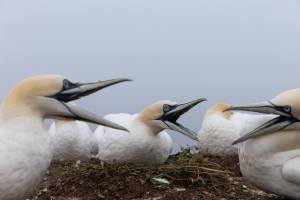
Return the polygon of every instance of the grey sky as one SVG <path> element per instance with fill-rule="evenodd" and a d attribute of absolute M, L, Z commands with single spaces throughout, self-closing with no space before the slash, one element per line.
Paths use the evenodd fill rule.
<path fill-rule="evenodd" d="M 286 1 L 278 0 L 190 0 L 186 1 L 172 0 L 153 0 L 149 1 L 133 0 L 25 0 L 0 0 L 0 63 L 1 73 L 0 98 L 17 82 L 25 77 L 35 74 L 58 73 L 76 80 L 89 80 L 108 79 L 114 77 L 129 77 L 136 81 L 113 87 L 80 102 L 87 108 L 99 114 L 126 112 L 134 113 L 155 100 L 168 99 L 181 102 L 200 97 L 207 97 L 211 102 L 199 106 L 183 119 L 184 123 L 195 130 L 200 129 L 202 114 L 208 106 L 217 102 L 242 103 L 259 101 L 270 98 L 281 91 L 300 86 L 300 10 L 299 1 L 293 0 Z M 181 137 L 176 137 L 176 141 L 183 144 L 189 141 Z"/>

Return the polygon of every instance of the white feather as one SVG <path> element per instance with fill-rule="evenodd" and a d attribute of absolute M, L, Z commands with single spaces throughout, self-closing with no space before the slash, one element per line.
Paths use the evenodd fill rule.
<path fill-rule="evenodd" d="M 60 123 L 56 124 L 55 121 L 51 126 L 49 131 L 51 136 L 52 149 L 53 153 L 53 160 L 58 161 L 79 161 L 77 160 L 86 161 L 91 158 L 92 147 L 92 132 L 89 127 L 87 123 L 79 121 L 67 121 L 60 124 Z"/>
<path fill-rule="evenodd" d="M 31 120 L 29 116 L 28 119 L 19 120 L 4 124 L 1 124 L 0 135 L 0 184 L 0 200 L 19 200 L 29 198 L 32 193 L 34 192 L 40 181 L 46 172 L 51 161 L 50 140 L 48 133 L 43 127 L 43 126 L 39 121 Z"/>
<path fill-rule="evenodd" d="M 233 142 L 242 136 L 248 133 L 256 128 L 274 117 L 271 115 L 267 117 L 266 116 L 243 113 L 238 112 L 233 114 L 229 119 L 225 117 L 222 112 L 217 112 L 210 115 L 207 115 L 203 121 L 202 128 L 199 132 L 198 138 L 199 140 L 199 149 L 201 153 L 206 154 L 217 156 L 230 156 L 238 154 L 238 147 L 232 145 Z"/>
<path fill-rule="evenodd" d="M 137 119 L 137 115 L 121 114 L 112 114 L 105 117 L 107 119 L 114 122 L 119 124 L 127 128 L 130 132 L 126 132 L 112 129 L 107 127 L 99 126 L 95 132 L 95 139 L 99 146 L 99 154 L 96 156 L 101 160 L 111 163 L 125 163 L 148 164 L 161 164 L 165 162 L 168 158 L 172 151 L 173 142 L 171 138 L 167 132 L 163 131 L 157 135 L 152 133 L 151 129 Z"/>

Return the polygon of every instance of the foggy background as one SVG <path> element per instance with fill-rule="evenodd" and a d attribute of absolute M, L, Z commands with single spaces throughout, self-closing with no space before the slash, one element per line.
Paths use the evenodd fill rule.
<path fill-rule="evenodd" d="M 279 92 L 300 86 L 300 2 L 295 0 L 204 0 L 154 0 L 148 1 L 134 0 L 66 0 L 0 0 L 0 99 L 16 83 L 26 77 L 38 74 L 61 74 L 75 81 L 87 81 L 120 77 L 133 78 L 134 82 L 117 85 L 80 101 L 79 104 L 100 115 L 123 112 L 136 114 L 147 105 L 157 100 L 168 99 L 182 103 L 200 97 L 207 97 L 210 101 L 199 106 L 183 118 L 181 122 L 196 131 L 200 130 L 202 117 L 206 109 L 215 103 L 224 102 L 235 104 L 254 102 L 270 99 Z M 192 144 L 190 140 L 172 132 L 177 146 Z"/>

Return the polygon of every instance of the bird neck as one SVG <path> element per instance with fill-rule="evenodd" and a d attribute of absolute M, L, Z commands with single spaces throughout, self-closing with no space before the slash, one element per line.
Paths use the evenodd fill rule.
<path fill-rule="evenodd" d="M 0 126 L 2 127 L 9 126 L 14 128 L 14 130 L 40 130 L 44 130 L 44 119 L 39 112 L 34 112 L 34 110 L 31 110 L 30 107 L 19 106 L 3 106 L 2 104 L 0 112 Z"/>
<path fill-rule="evenodd" d="M 288 157 L 292 157 L 299 156 L 300 154 L 300 131 L 298 130 L 284 130 L 286 131 L 281 131 L 256 138 L 253 139 L 240 144 L 239 149 L 243 148 L 242 149 L 242 152 L 250 153 L 254 155 L 260 156 L 262 158 L 269 157 L 273 158 L 272 157 L 276 155 L 285 155 Z"/>
<path fill-rule="evenodd" d="M 135 124 L 139 124 L 144 126 L 145 127 L 150 131 L 148 132 L 154 133 L 152 134 L 157 135 L 164 130 L 165 129 L 163 129 L 155 124 L 154 120 L 151 120 L 147 119 L 141 115 L 139 114 L 134 121 Z"/>
<path fill-rule="evenodd" d="M 62 126 L 70 122 L 74 122 L 76 121 L 69 119 L 71 120 L 65 119 L 56 119 L 54 120 L 56 127 Z"/>

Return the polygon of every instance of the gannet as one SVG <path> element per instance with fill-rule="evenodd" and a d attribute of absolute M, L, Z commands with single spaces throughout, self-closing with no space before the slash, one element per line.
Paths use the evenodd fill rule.
<path fill-rule="evenodd" d="M 198 134 L 199 146 L 199 153 L 206 154 L 216 156 L 226 156 L 237 155 L 237 147 L 231 145 L 235 140 L 239 138 L 240 134 L 239 132 L 239 128 L 233 120 L 233 112 L 230 111 L 226 112 L 222 112 L 230 107 L 228 104 L 216 104 L 209 109 L 206 113 L 203 120 L 202 127 Z"/>
<path fill-rule="evenodd" d="M 265 191 L 293 199 L 300 199 L 300 120 L 300 89 L 296 89 L 283 92 L 270 101 L 256 104 L 241 106 L 235 106 L 228 109 L 229 110 L 234 110 L 247 111 L 259 113 L 276 115 L 276 117 L 270 120 L 234 142 L 234 144 L 239 144 L 239 154 L 241 171 L 246 178 L 253 184 Z"/>
<path fill-rule="evenodd" d="M 168 129 L 176 131 L 185 135 L 197 141 L 197 134 L 177 123 L 177 120 L 185 113 L 198 104 L 206 100 L 202 98 L 185 104 L 179 104 L 167 100 L 159 101 L 147 107 L 141 112 L 135 115 L 123 114 L 112 114 L 105 117 L 105 118 L 122 125 L 128 129 L 130 133 L 125 133 L 101 126 L 97 128 L 94 135 L 99 147 L 99 153 L 96 157 L 104 162 L 113 163 L 128 163 L 152 165 L 165 163 L 172 151 L 173 142 L 170 136 L 163 130 Z"/>
<path fill-rule="evenodd" d="M 81 120 L 123 130 L 127 130 L 124 127 L 106 120 L 75 106 L 65 103 L 75 100 L 93 93 L 108 86 L 128 80 L 129 79 L 116 79 L 107 81 L 81 84 L 79 83 L 73 83 L 60 75 L 45 75 L 32 77 L 24 80 L 11 90 L 5 97 L 1 106 L 0 115 L 0 200 L 23 200 L 29 197 L 42 178 L 49 166 L 52 157 L 51 153 L 50 140 L 48 132 L 44 126 L 43 122 L 45 118 L 61 118 Z"/>
<path fill-rule="evenodd" d="M 199 153 L 206 155 L 218 156 L 220 157 L 233 156 L 238 154 L 238 147 L 231 144 L 245 133 L 254 129 L 258 125 L 262 124 L 268 120 L 270 120 L 271 116 L 264 117 L 257 115 L 253 115 L 245 113 L 234 113 L 231 111 L 223 112 L 231 106 L 226 103 L 220 103 L 216 104 L 207 110 L 203 120 L 202 127 L 198 134 L 199 145 L 198 147 Z"/>
<path fill-rule="evenodd" d="M 51 137 L 51 143 L 53 154 L 52 161 L 88 161 L 92 156 L 92 152 L 93 144 L 92 135 L 93 133 L 89 126 L 86 122 L 75 120 L 66 120 L 56 119 L 52 124 L 49 130 Z"/>

